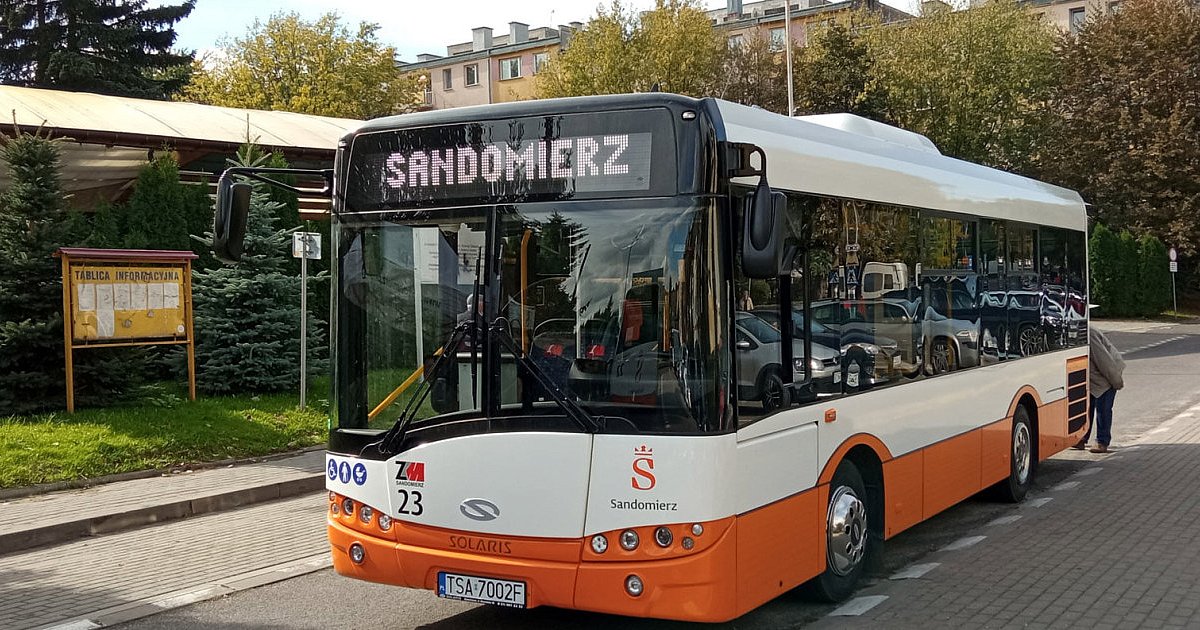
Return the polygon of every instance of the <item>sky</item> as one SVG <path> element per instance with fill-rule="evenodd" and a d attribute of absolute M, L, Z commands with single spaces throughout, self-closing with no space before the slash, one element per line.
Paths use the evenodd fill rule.
<path fill-rule="evenodd" d="M 176 25 L 178 47 L 204 52 L 215 48 L 222 39 L 244 36 L 257 18 L 265 23 L 273 13 L 294 11 L 306 19 L 314 19 L 331 10 L 337 10 L 346 24 L 353 25 L 366 21 L 379 24 L 378 38 L 383 43 L 395 47 L 402 61 L 413 62 L 420 53 L 445 55 L 447 45 L 470 41 L 472 28 L 484 26 L 493 28 L 495 36 L 507 34 L 509 22 L 523 22 L 532 28 L 587 21 L 601 4 L 600 0 L 518 0 L 511 2 L 496 0 L 199 0 L 189 16 Z M 655 0 L 626 0 L 627 5 L 635 9 L 649 9 Z M 708 9 L 725 7 L 725 0 L 705 0 L 704 4 Z M 177 4 L 179 0 L 151 0 L 150 5 Z M 887 3 L 903 8 L 908 0 Z"/>

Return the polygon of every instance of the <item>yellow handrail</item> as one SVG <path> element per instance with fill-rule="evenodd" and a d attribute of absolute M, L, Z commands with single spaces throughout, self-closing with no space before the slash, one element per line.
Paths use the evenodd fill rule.
<path fill-rule="evenodd" d="M 424 374 L 424 365 L 417 367 L 417 369 L 395 389 L 378 405 L 368 414 L 368 421 L 372 420 L 380 413 L 394 402 L 401 394 Z M 436 357 L 442 354 L 444 347 L 439 347 L 432 356 Z"/>

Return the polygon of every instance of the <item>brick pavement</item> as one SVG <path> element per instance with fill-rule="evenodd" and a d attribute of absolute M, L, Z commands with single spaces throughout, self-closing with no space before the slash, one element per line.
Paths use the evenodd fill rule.
<path fill-rule="evenodd" d="M 850 603 L 860 608 L 879 602 L 858 616 L 829 616 L 812 626 L 816 628 L 1058 628 L 1200 628 L 1200 405 L 1195 405 L 1151 431 L 1129 447 L 1103 457 L 1054 488 L 1014 508 L 1007 516 L 975 533 L 987 537 L 975 544 L 952 550 L 947 548 L 920 559 L 921 564 L 939 563 L 933 567 L 911 567 L 917 578 L 885 580 L 860 592 Z"/>
<path fill-rule="evenodd" d="M 323 487 L 324 451 L 311 451 L 283 459 L 103 484 L 87 488 L 36 495 L 0 502 L 0 554 L 103 532 L 114 531 L 141 524 L 200 514 L 313 490 Z"/>
<path fill-rule="evenodd" d="M 232 590 L 227 584 L 240 581 L 230 576 L 242 576 L 242 584 L 258 585 L 247 573 L 329 552 L 322 516 L 327 505 L 322 492 L 294 498 L 86 539 L 0 557 L 0 628 L 13 629 L 32 628 L 84 617 L 120 616 L 113 612 L 137 607 L 170 607 L 162 600 L 186 603 Z M 319 560 L 314 569 L 328 564 Z M 78 627 L 98 627 L 85 622 Z"/>

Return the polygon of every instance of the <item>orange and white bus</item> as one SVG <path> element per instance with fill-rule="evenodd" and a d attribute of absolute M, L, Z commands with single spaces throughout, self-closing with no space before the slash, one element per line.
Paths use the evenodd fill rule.
<path fill-rule="evenodd" d="M 336 572 L 359 579 L 433 591 L 442 597 L 520 608 L 551 606 L 619 614 L 712 622 L 734 618 L 803 583 L 831 601 L 848 597 L 879 543 L 985 489 L 1021 501 L 1042 460 L 1080 439 L 1086 423 L 1087 305 L 1084 203 L 1075 192 L 943 156 L 922 136 L 848 115 L 791 118 L 719 100 L 653 93 L 524 102 L 412 114 L 370 121 L 343 139 L 329 181 L 332 196 L 334 409 L 327 457 L 328 531 Z M 242 168 L 222 178 L 217 227 L 221 254 L 234 257 L 247 201 Z"/>

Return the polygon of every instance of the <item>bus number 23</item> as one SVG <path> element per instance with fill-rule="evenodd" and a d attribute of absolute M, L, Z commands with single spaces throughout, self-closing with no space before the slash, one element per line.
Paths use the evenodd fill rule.
<path fill-rule="evenodd" d="M 398 512 L 402 514 L 408 514 L 414 516 L 420 516 L 423 512 L 423 508 L 421 502 L 422 496 L 420 491 L 410 491 L 402 489 L 398 491 L 401 501 Z"/>

